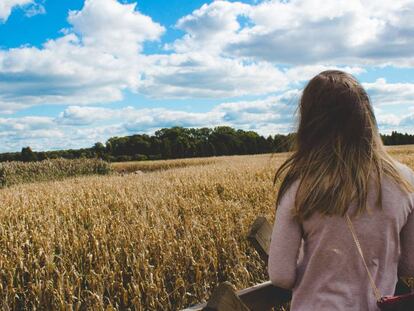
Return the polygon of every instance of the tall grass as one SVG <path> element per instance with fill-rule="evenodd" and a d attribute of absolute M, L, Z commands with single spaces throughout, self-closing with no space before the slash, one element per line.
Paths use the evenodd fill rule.
<path fill-rule="evenodd" d="M 237 156 L 221 158 L 217 163 L 135 175 L 73 178 L 63 181 L 18 185 L 0 190 L 0 229 L 0 303 L 0 309 L 6 306 L 16 310 L 24 308 L 101 310 L 106 308 L 145 310 L 176 310 L 207 298 L 216 284 L 224 280 L 230 280 L 239 288 L 249 286 L 266 279 L 266 270 L 261 259 L 248 244 L 245 238 L 251 223 L 258 214 L 264 214 L 271 218 L 273 213 L 273 197 L 271 177 L 279 159 L 270 160 L 269 156 Z"/>
<path fill-rule="evenodd" d="M 104 161 L 96 159 L 76 159 L 72 160 L 62 159 L 53 159 L 37 162 L 5 162 L 0 164 L 0 186 L 3 187 L 22 183 L 46 181 L 61 180 L 67 177 L 87 175 L 98 174 L 104 175 L 109 173 L 111 170 L 110 164 Z"/>
<path fill-rule="evenodd" d="M 273 223 L 275 192 L 272 182 L 274 171 L 286 157 L 286 153 L 273 157 L 267 155 L 222 157 L 209 164 L 139 174 L 79 177 L 61 181 L 18 185 L 0 190 L 0 309 L 85 310 L 176 310 L 207 299 L 218 282 L 229 280 L 239 289 L 264 281 L 268 278 L 264 263 L 244 238 L 257 215 L 264 215 Z M 405 162 L 414 168 L 414 156 L 395 154 Z"/>
<path fill-rule="evenodd" d="M 192 158 L 182 159 L 160 160 L 143 161 L 121 162 L 117 162 L 111 163 L 111 167 L 117 172 L 122 173 L 129 173 L 138 171 L 145 172 L 149 172 L 168 169 L 185 167 L 190 166 L 195 166 L 209 164 L 215 162 L 220 157 L 207 157 L 203 158 Z"/>

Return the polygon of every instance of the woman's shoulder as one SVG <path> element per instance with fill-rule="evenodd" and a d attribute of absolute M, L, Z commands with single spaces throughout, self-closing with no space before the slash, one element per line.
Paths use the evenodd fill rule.
<path fill-rule="evenodd" d="M 399 169 L 401 173 L 410 183 L 414 185 L 414 172 L 409 166 L 394 159 L 395 166 Z"/>

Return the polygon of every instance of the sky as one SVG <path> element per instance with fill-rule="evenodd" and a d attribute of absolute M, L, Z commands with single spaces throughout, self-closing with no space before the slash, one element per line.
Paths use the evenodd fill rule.
<path fill-rule="evenodd" d="M 155 0 L 0 0 L 0 152 L 20 151 L 22 147 L 29 146 L 36 151 L 88 147 L 99 141 L 104 143 L 110 137 L 137 134 L 153 134 L 157 129 L 174 126 L 195 127 L 226 125 L 241 129 L 255 131 L 262 135 L 284 134 L 295 131 L 297 124 L 297 105 L 302 89 L 315 74 L 327 69 L 340 69 L 353 74 L 362 84 L 370 96 L 381 133 L 400 132 L 414 133 L 414 0 L 278 0 L 254 1 Z"/>

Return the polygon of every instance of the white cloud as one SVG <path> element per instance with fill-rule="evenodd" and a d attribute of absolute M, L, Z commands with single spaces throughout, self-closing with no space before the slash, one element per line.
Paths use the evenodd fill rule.
<path fill-rule="evenodd" d="M 15 151 L 20 151 L 22 147 L 31 146 L 33 150 L 37 151 L 87 147 L 91 146 L 98 141 L 103 141 L 112 136 L 127 134 L 123 126 L 110 124 L 85 127 L 79 127 L 77 123 L 68 124 L 62 123 L 60 117 L 19 117 L 17 118 L 0 118 L 0 142 L 2 145 L 2 152 Z M 87 111 L 91 111 L 89 107 L 82 107 Z"/>
<path fill-rule="evenodd" d="M 158 40 L 165 30 L 161 25 L 154 23 L 150 17 L 142 14 L 136 10 L 136 3 L 128 4 L 122 4 L 114 0 L 86 0 L 81 11 L 70 11 L 68 21 L 73 25 L 73 29 L 82 39 L 83 45 L 119 57 L 134 57 L 136 53 L 141 51 L 143 42 L 147 40 Z"/>
<path fill-rule="evenodd" d="M 406 25 L 399 22 L 398 17 L 401 13 L 408 19 L 411 4 L 406 1 L 388 1 L 385 6 L 378 2 L 353 0 L 345 1 L 296 0 L 285 2 L 273 0 L 251 5 L 238 2 L 216 1 L 204 5 L 190 14 L 179 19 L 176 27 L 186 32 L 183 37 L 165 46 L 172 54 L 151 56 L 145 71 L 145 82 L 139 87 L 139 91 L 149 96 L 165 98 L 216 97 L 222 98 L 245 95 L 269 94 L 273 92 L 286 90 L 287 85 L 296 86 L 321 71 L 328 69 L 341 69 L 356 75 L 366 71 L 361 65 L 368 64 L 380 65 L 397 60 L 391 49 L 402 49 L 402 55 L 408 47 L 412 56 L 410 41 L 401 38 L 409 34 L 389 34 L 403 29 Z M 403 56 L 396 61 L 401 64 L 409 62 L 409 58 Z M 386 51 L 380 56 L 377 51 Z"/>
<path fill-rule="evenodd" d="M 372 41 L 384 35 L 385 28 L 402 29 L 396 14 L 408 11 L 402 15 L 409 25 L 410 2 L 396 1 L 388 3 L 389 10 L 381 5 L 365 1 L 328 1 L 322 5 L 319 0 L 281 2 L 277 1 L 267 1 L 253 5 L 238 2 L 214 1 L 179 19 L 176 27 L 186 32 L 183 37 L 168 45 L 169 54 L 143 55 L 143 44 L 150 40 L 159 40 L 165 29 L 137 10 L 136 4 L 122 4 L 115 0 L 86 0 L 83 9 L 69 13 L 68 21 L 71 25 L 59 39 L 46 41 L 41 48 L 23 47 L 0 51 L 0 112 L 8 113 L 34 105 L 53 104 L 88 105 L 122 100 L 124 90 L 139 92 L 150 97 L 161 98 L 223 98 L 268 94 L 283 91 L 308 79 L 316 73 L 329 68 L 339 68 L 355 74 L 365 71 L 361 66 L 334 65 L 334 58 L 350 55 L 354 59 L 359 57 L 362 63 L 371 61 L 373 57 L 363 58 L 359 54 Z M 374 44 L 375 50 L 384 52 L 387 58 L 389 45 L 381 49 Z M 406 42 L 400 35 L 398 48 L 404 50 Z M 375 8 L 375 12 L 365 12 L 366 5 Z M 284 63 L 303 64 L 285 67 Z"/>
<path fill-rule="evenodd" d="M 377 116 L 377 120 L 382 133 L 389 134 L 393 131 L 397 131 L 401 133 L 409 133 L 414 134 L 414 115 L 413 113 L 403 116 L 398 116 L 394 114 L 386 114 Z"/>
<path fill-rule="evenodd" d="M 293 125 L 292 118 L 299 92 L 295 90 L 276 96 L 271 96 L 260 100 L 248 101 L 226 102 L 218 105 L 206 112 L 192 112 L 162 108 L 142 108 L 126 107 L 117 109 L 113 108 L 82 106 L 69 106 L 55 117 L 40 117 L 0 118 L 0 142 L 3 151 L 18 151 L 24 146 L 30 145 L 34 150 L 43 150 L 88 147 L 99 141 L 105 142 L 109 137 L 127 135 L 135 133 L 142 133 L 153 134 L 157 129 L 174 126 L 193 127 L 212 127 L 220 125 L 227 125 L 248 130 L 254 130 L 264 135 L 273 134 L 272 130 L 279 128 L 283 132 L 289 131 Z"/>
<path fill-rule="evenodd" d="M 47 41 L 42 48 L 30 47 L 23 47 L 0 51 L 0 111 L 9 112 L 35 105 L 47 104 L 85 104 L 111 102 L 123 99 L 122 91 L 126 89 L 135 90 L 140 82 L 140 70 L 144 63 L 139 53 L 145 40 L 155 40 L 163 33 L 164 28 L 147 17 L 135 10 L 135 5 L 122 4 L 114 0 L 87 0 L 82 10 L 77 12 L 71 12 L 68 20 L 73 26 L 73 30 L 67 30 L 65 35 L 57 39 Z"/>
<path fill-rule="evenodd" d="M 11 13 L 13 8 L 19 6 L 23 6 L 33 2 L 33 0 L 1 0 L 0 3 L 0 23 L 7 21 L 7 20 Z"/>
<path fill-rule="evenodd" d="M 129 132 L 144 132 L 151 133 L 158 129 L 175 126 L 191 127 L 214 126 L 222 124 L 220 114 L 216 114 L 215 112 L 200 113 L 170 110 L 163 108 L 147 108 L 149 109 L 132 110 L 128 111 L 128 115 L 127 120 L 124 124 L 125 129 Z"/>
<path fill-rule="evenodd" d="M 186 35 L 169 46 L 180 52 L 203 48 L 213 53 L 256 60 L 263 60 L 278 64 L 292 64 L 296 65 L 313 64 L 361 65 L 368 64 L 378 65 L 383 64 L 414 65 L 414 58 L 412 52 L 414 9 L 414 2 L 407 0 L 391 0 L 383 1 L 361 0 L 294 0 L 290 1 L 269 0 L 253 5 L 249 5 L 236 2 L 216 1 L 204 6 L 179 20 L 177 27 L 186 31 Z"/>
<path fill-rule="evenodd" d="M 354 75 L 358 75 L 366 71 L 361 67 L 339 66 L 315 65 L 305 65 L 303 66 L 296 66 L 286 70 L 285 71 L 287 78 L 291 83 L 298 83 L 302 82 L 307 81 L 319 73 L 326 70 L 341 70 L 349 73 Z"/>
<path fill-rule="evenodd" d="M 366 89 L 370 96 L 374 105 L 378 105 L 382 106 L 389 105 L 397 105 L 401 104 L 410 105 L 414 105 L 414 83 L 387 83 L 386 78 L 378 78 L 375 82 L 369 83 L 362 83 L 363 87 Z"/>
<path fill-rule="evenodd" d="M 60 139 L 64 137 L 64 133 L 61 129 L 57 129 L 53 118 L 47 117 L 42 117 L 28 116 L 30 117 L 10 118 L 0 118 L 0 141 L 2 145 L 2 152 L 11 151 L 20 151 L 22 147 L 29 145 L 38 150 L 42 150 L 46 149 L 54 142 L 64 143 Z"/>
<path fill-rule="evenodd" d="M 167 48 L 172 48 L 179 53 L 203 50 L 207 51 L 211 54 L 216 52 L 221 52 L 221 47 L 232 40 L 241 27 L 237 19 L 240 16 L 245 16 L 251 7 L 249 5 L 238 2 L 215 1 L 210 4 L 204 4 L 201 8 L 194 11 L 190 14 L 179 19 L 176 25 L 177 28 L 187 32 L 182 38 L 176 40 L 172 46 L 167 45 Z"/>
<path fill-rule="evenodd" d="M 110 109 L 98 107 L 86 107 L 74 106 L 70 106 L 59 114 L 58 118 L 56 119 L 57 123 L 67 125 L 71 125 L 75 126 L 80 125 L 90 125 L 98 121 L 102 120 L 106 120 L 114 117 L 113 111 Z"/>
<path fill-rule="evenodd" d="M 414 39 L 414 2 L 406 0 L 369 1 L 365 0 L 298 0 L 284 1 L 270 0 L 252 4 L 224 1 L 214 1 L 179 19 L 175 27 L 185 32 L 182 37 L 166 45 L 164 54 L 144 55 L 144 46 L 146 41 L 159 41 L 166 28 L 139 12 L 136 4 L 123 4 L 115 0 L 86 0 L 83 9 L 68 14 L 69 28 L 57 39 L 47 41 L 40 47 L 23 46 L 11 49 L 0 49 L 0 113 L 10 113 L 32 106 L 47 104 L 71 105 L 55 117 L 0 118 L 0 141 L 4 148 L 18 150 L 25 144 L 38 149 L 67 148 L 92 145 L 95 141 L 104 140 L 111 136 L 140 132 L 150 133 L 159 128 L 177 125 L 192 127 L 222 125 L 254 130 L 264 135 L 294 130 L 295 112 L 303 83 L 319 72 L 328 69 L 341 69 L 356 75 L 365 72 L 365 65 L 380 66 L 387 64 L 398 66 L 414 66 L 412 43 Z M 390 83 L 381 78 L 373 82 L 363 83 L 372 99 L 381 130 L 410 128 L 413 124 L 414 83 Z M 125 90 L 156 98 L 215 98 L 223 102 L 207 112 L 200 113 L 160 108 L 102 108 L 95 105 L 122 100 Z M 0 20 L 6 20 L 14 6 L 22 5 L 30 16 L 30 8 L 41 10 L 33 0 L 2 0 L 0 4 Z M 408 113 L 404 116 L 390 109 L 405 106 Z M 248 96 L 249 100 L 233 100 L 229 98 Z"/>
<path fill-rule="evenodd" d="M 144 81 L 139 88 L 140 92 L 151 97 L 192 98 L 196 97 L 200 98 L 222 98 L 246 95 L 263 94 L 282 90 L 286 88 L 289 82 L 283 72 L 272 65 L 264 62 L 252 63 L 247 63 L 236 59 L 224 58 L 200 52 L 191 52 L 193 53 L 162 55 L 157 55 L 149 57 L 151 64 L 146 67 Z"/>
<path fill-rule="evenodd" d="M 29 131 L 39 129 L 43 129 L 53 127 L 53 121 L 50 117 L 46 117 L 26 116 L 28 117 L 14 118 L 0 118 L 0 131 L 4 132 L 5 131 Z"/>
<path fill-rule="evenodd" d="M 376 115 L 377 123 L 380 129 L 381 128 L 395 128 L 395 127 L 400 125 L 401 120 L 402 119 L 394 114 L 389 114 L 377 113 Z"/>
<path fill-rule="evenodd" d="M 32 17 L 37 15 L 46 14 L 46 10 L 43 4 L 39 3 L 34 3 L 34 2 L 25 9 L 25 15 L 28 17 Z"/>
<path fill-rule="evenodd" d="M 412 130 L 414 125 L 414 114 L 409 114 L 411 115 L 406 116 L 400 120 L 399 125 L 403 126 L 408 127 Z"/>
<path fill-rule="evenodd" d="M 262 134 L 267 135 L 272 132 L 266 132 L 265 129 L 272 125 L 277 125 L 280 127 L 284 127 L 284 132 L 291 130 L 295 125 L 297 115 L 296 110 L 300 96 L 300 90 L 293 89 L 276 96 L 270 96 L 262 99 L 247 101 L 226 102 L 218 105 L 213 109 L 214 112 L 222 114 L 222 120 L 234 126 L 246 129 L 253 129 L 257 130 Z"/>
<path fill-rule="evenodd" d="M 300 89 L 291 89 L 280 94 L 253 100 L 227 101 L 214 106 L 211 110 L 203 112 L 193 112 L 163 108 L 137 108 L 133 107 L 113 108 L 86 106 L 69 106 L 55 117 L 40 117 L 0 118 L 0 142 L 3 151 L 20 150 L 22 146 L 30 145 L 36 150 L 89 147 L 98 141 L 104 142 L 109 138 L 115 136 L 121 136 L 139 133 L 153 134 L 158 129 L 172 126 L 195 127 L 212 127 L 220 125 L 226 125 L 247 130 L 253 130 L 264 136 L 280 133 L 288 133 L 296 130 L 298 113 L 297 108 L 301 93 Z M 414 116 L 412 107 L 407 109 L 408 114 L 402 115 L 388 110 L 386 105 L 378 105 L 374 103 L 375 114 L 382 134 L 394 130 L 411 132 L 414 124 Z"/>

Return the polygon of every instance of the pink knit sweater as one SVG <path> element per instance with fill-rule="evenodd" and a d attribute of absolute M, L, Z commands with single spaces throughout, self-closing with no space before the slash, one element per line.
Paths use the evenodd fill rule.
<path fill-rule="evenodd" d="M 301 225 L 292 218 L 291 210 L 298 185 L 297 180 L 287 191 L 281 200 L 276 213 L 269 254 L 268 271 L 271 282 L 276 286 L 292 289 L 291 311 L 333 311 L 379 310 L 376 306 L 376 299 L 370 286 L 367 274 L 344 218 L 337 216 L 325 217 L 315 214 Z M 406 195 L 387 176 L 382 181 L 383 209 L 371 208 L 372 212 L 366 213 L 353 221 L 367 264 L 382 295 L 393 295 L 398 276 L 414 276 L 414 194 Z M 397 166 L 410 182 L 414 184 L 414 172 L 407 166 L 397 162 Z M 368 191 L 368 206 L 374 206 L 377 191 Z M 355 210 L 355 204 L 350 204 L 350 211 Z"/>

